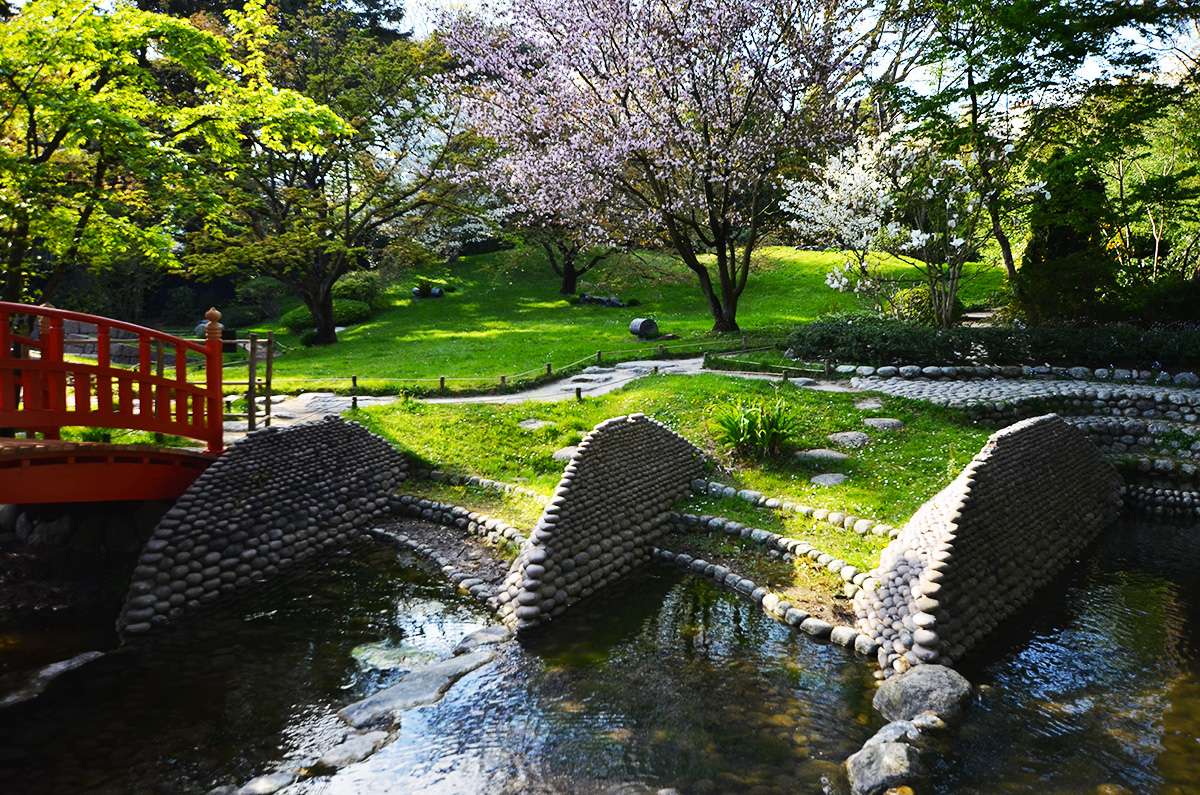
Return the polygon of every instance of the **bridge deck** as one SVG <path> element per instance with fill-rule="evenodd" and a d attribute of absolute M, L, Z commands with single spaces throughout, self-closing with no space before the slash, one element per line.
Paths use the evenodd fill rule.
<path fill-rule="evenodd" d="M 178 498 L 218 456 L 188 449 L 159 447 L 151 445 L 119 445 L 102 443 L 0 438 L 0 504 L 24 504 L 70 502 L 92 502 Z"/>

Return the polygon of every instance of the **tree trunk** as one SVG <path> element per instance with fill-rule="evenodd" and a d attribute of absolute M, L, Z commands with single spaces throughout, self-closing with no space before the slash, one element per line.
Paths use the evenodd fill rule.
<path fill-rule="evenodd" d="M 24 296 L 24 285 L 23 270 L 25 256 L 28 244 L 29 222 L 28 214 L 22 210 L 18 210 L 15 227 L 9 237 L 5 278 L 2 296 L 3 300 L 9 302 L 20 303 Z"/>
<path fill-rule="evenodd" d="M 311 304 L 306 297 L 306 302 L 314 318 L 316 326 L 313 345 L 329 345 L 337 343 L 331 291 L 327 289 L 322 292 Z"/>
<path fill-rule="evenodd" d="M 993 235 L 999 245 L 1006 270 L 1009 283 L 1015 286 L 1017 282 L 1017 276 L 1011 242 L 1002 228 L 998 200 L 988 201 L 988 211 L 991 223 Z"/>
<path fill-rule="evenodd" d="M 576 257 L 576 250 L 567 248 L 562 250 L 562 261 L 560 294 L 565 295 L 574 295 L 577 291 L 577 285 L 579 274 L 575 267 Z"/>

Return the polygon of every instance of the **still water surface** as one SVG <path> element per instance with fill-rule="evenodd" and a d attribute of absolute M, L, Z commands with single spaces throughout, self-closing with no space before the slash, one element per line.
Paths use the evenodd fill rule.
<path fill-rule="evenodd" d="M 1200 792 L 1200 526 L 1180 527 L 1130 520 L 1098 539 L 1081 563 L 1040 595 L 1034 604 L 959 667 L 982 691 L 956 733 L 952 751 L 943 756 L 934 777 L 935 792 L 957 795 L 1005 793 L 1121 793 L 1176 795 Z"/>
<path fill-rule="evenodd" d="M 870 710 L 872 670 L 860 657 L 790 632 L 741 599 L 668 569 L 650 568 L 604 598 L 585 604 L 535 639 L 507 646 L 496 661 L 460 680 L 438 704 L 404 713 L 394 742 L 361 764 L 295 784 L 287 793 L 597 793 L 625 781 L 688 793 L 845 793 L 838 765 L 880 725 Z M 346 730 L 335 710 L 392 683 L 407 669 L 448 654 L 463 635 L 493 622 L 484 609 L 450 589 L 408 554 L 379 543 L 363 542 L 348 555 L 306 567 L 299 577 L 64 676 L 36 701 L 0 712 L 0 779 L 4 793 L 202 793 L 221 784 L 241 784 L 283 762 L 310 759 L 339 741 Z M 930 755 L 930 791 L 938 793 L 1200 793 L 1200 574 L 1200 530 L 1130 522 L 1103 536 L 1080 563 L 960 667 L 982 691 L 961 722 Z M 51 633 L 0 629 L 0 671 L 105 645 L 108 631 L 59 636 L 64 648 L 54 651 Z"/>
<path fill-rule="evenodd" d="M 668 569 L 651 568 L 522 647 L 511 643 L 497 661 L 465 677 L 436 705 L 405 712 L 395 742 L 361 764 L 296 785 L 287 792 L 353 793 L 596 792 L 623 781 L 702 792 L 819 792 L 838 775 L 838 764 L 869 736 L 871 672 L 860 657 L 797 636 L 739 598 Z M 465 634 L 492 623 L 485 610 L 432 577 L 411 555 L 365 540 L 349 555 L 309 567 L 288 584 L 264 588 L 250 600 L 66 674 L 38 699 L 0 715 L 0 777 L 5 792 L 201 793 L 219 785 L 245 782 L 283 760 L 304 760 L 339 742 L 345 729 L 335 710 L 395 681 L 402 671 L 449 652 Z"/>

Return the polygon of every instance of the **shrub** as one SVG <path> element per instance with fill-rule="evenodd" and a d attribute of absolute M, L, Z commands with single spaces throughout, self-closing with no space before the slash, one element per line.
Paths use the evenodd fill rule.
<path fill-rule="evenodd" d="M 239 303 L 248 307 L 256 307 L 260 313 L 260 317 L 275 318 L 279 316 L 279 302 L 288 292 L 286 285 L 274 278 L 265 276 L 252 279 L 237 287 L 236 296 Z"/>
<path fill-rule="evenodd" d="M 239 328 L 259 322 L 263 319 L 263 311 L 256 305 L 235 305 L 225 309 L 222 314 L 221 323 L 228 328 Z"/>
<path fill-rule="evenodd" d="M 739 398 L 736 402 L 715 404 L 709 408 L 708 428 L 715 441 L 737 453 L 759 457 L 780 454 L 796 434 L 799 424 L 797 419 L 789 414 L 782 401 L 776 401 L 772 406 L 761 403 L 748 403 Z"/>
<path fill-rule="evenodd" d="M 370 306 L 363 302 L 351 300 L 335 299 L 333 305 L 334 321 L 336 325 L 345 326 L 357 324 L 368 320 L 372 314 Z M 307 307 L 301 306 L 283 315 L 280 322 L 290 333 L 299 333 L 315 326 L 315 322 L 311 313 Z"/>
<path fill-rule="evenodd" d="M 929 326 L 938 326 L 939 324 L 931 302 L 930 289 L 926 284 L 899 291 L 894 297 L 892 305 L 897 319 Z M 951 321 L 956 322 L 961 319 L 966 310 L 963 304 L 956 296 L 954 303 Z"/>
<path fill-rule="evenodd" d="M 168 291 L 163 310 L 164 319 L 171 325 L 185 325 L 194 324 L 203 317 L 196 292 L 191 286 L 181 285 Z"/>
<path fill-rule="evenodd" d="M 1179 328 L 1147 330 L 1128 326 L 1048 326 L 1024 328 L 986 327 L 958 327 L 946 330 L 858 315 L 821 320 L 798 327 L 789 339 L 788 344 L 799 357 L 878 366 L 889 364 L 1035 364 L 1044 362 L 1105 368 L 1118 363 L 1193 368 L 1200 359 L 1200 330 Z"/>
<path fill-rule="evenodd" d="M 298 333 L 308 328 L 312 328 L 315 324 L 312 314 L 306 306 L 300 306 L 284 314 L 280 320 L 281 324 L 291 333 Z"/>
<path fill-rule="evenodd" d="M 372 308 L 379 308 L 382 295 L 382 282 L 379 274 L 375 272 L 363 271 L 353 271 L 340 278 L 332 287 L 332 292 L 335 302 L 339 299 L 361 302 Z"/>

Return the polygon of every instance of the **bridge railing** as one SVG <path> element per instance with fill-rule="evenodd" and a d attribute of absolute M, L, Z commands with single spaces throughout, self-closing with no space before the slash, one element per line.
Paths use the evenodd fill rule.
<path fill-rule="evenodd" d="M 63 426 L 119 428 L 177 435 L 204 441 L 210 454 L 223 452 L 222 352 L 220 314 L 213 308 L 207 313 L 206 340 L 188 340 L 120 321 L 46 307 L 0 302 L 0 427 L 41 433 L 46 439 L 58 439 Z M 63 323 L 68 320 L 96 326 L 96 363 L 65 360 Z M 113 344 L 137 348 L 137 364 L 129 367 L 116 366 L 110 361 Z M 188 381 L 188 354 L 205 362 L 203 381 Z M 166 369 L 156 368 L 155 351 L 165 351 Z M 129 334 L 116 339 L 112 332 L 120 330 Z"/>

